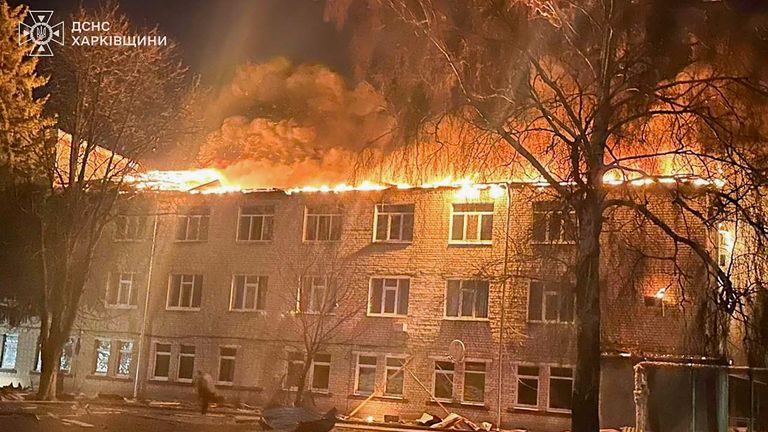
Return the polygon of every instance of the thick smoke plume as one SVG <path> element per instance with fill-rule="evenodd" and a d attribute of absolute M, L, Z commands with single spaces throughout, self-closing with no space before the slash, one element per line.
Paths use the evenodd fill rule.
<path fill-rule="evenodd" d="M 222 169 L 227 178 L 249 187 L 280 187 L 327 184 L 353 181 L 356 173 L 362 174 L 390 151 L 393 120 L 387 113 L 384 98 L 365 82 L 350 87 L 343 77 L 324 66 L 307 64 L 295 65 L 283 57 L 262 64 L 245 64 L 239 68 L 230 84 L 224 88 L 210 110 L 209 118 L 214 118 L 220 126 L 208 136 L 198 155 L 197 164 Z"/>

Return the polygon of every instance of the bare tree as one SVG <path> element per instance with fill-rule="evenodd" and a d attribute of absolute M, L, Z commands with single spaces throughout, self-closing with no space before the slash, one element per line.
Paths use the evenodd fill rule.
<path fill-rule="evenodd" d="M 110 217 L 126 176 L 137 168 L 137 162 L 154 150 L 180 137 L 185 130 L 185 116 L 190 110 L 190 91 L 194 86 L 181 63 L 174 43 L 161 44 L 158 29 L 135 29 L 115 5 L 107 4 L 93 10 L 80 9 L 71 17 L 72 21 L 110 24 L 107 32 L 81 32 L 78 37 L 96 39 L 108 35 L 127 37 L 142 36 L 157 42 L 141 46 L 65 45 L 50 62 L 50 98 L 47 109 L 57 116 L 60 132 L 47 163 L 50 189 L 39 206 L 40 242 L 43 271 L 43 288 L 39 305 L 42 370 L 38 394 L 39 399 L 54 399 L 56 395 L 56 380 L 62 348 L 75 321 L 98 241 Z"/>
<path fill-rule="evenodd" d="M 759 236 L 766 234 L 763 218 L 752 204 L 760 199 L 759 187 L 766 170 L 757 145 L 765 131 L 748 113 L 765 106 L 767 92 L 753 60 L 763 40 L 737 26 L 742 17 L 718 4 L 691 1 L 682 6 L 668 2 L 613 0 L 568 1 L 526 0 L 507 2 L 489 1 L 381 0 L 357 3 L 341 0 L 327 2 L 327 17 L 358 33 L 353 46 L 359 78 L 371 79 L 388 97 L 403 126 L 416 129 L 411 146 L 418 147 L 425 125 L 449 116 L 467 125 L 473 139 L 463 140 L 465 133 L 437 139 L 441 146 L 453 146 L 469 160 L 452 160 L 451 164 L 467 164 L 506 178 L 528 178 L 546 184 L 565 214 L 572 214 L 575 237 L 573 275 L 575 280 L 577 362 L 572 400 L 572 431 L 598 431 L 601 348 L 601 239 L 607 219 L 614 210 L 630 211 L 677 247 L 692 252 L 708 275 L 708 297 L 714 306 L 713 350 L 721 355 L 728 324 L 723 315 L 744 315 L 744 300 L 753 292 L 737 283 L 713 255 L 709 237 L 695 234 L 716 229 L 723 220 L 740 220 Z M 662 198 L 684 219 L 701 227 L 693 230 L 669 222 L 653 201 Z M 674 182 L 675 187 L 657 188 L 657 194 L 636 193 L 629 185 L 661 185 Z M 713 37 L 708 28 L 725 29 Z"/>

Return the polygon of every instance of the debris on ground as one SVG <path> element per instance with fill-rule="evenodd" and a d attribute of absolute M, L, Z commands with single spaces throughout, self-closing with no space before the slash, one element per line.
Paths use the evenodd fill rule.
<path fill-rule="evenodd" d="M 166 408 L 175 407 L 179 407 L 182 405 L 181 402 L 175 401 L 162 401 L 150 400 L 148 403 L 149 406 L 154 407 L 162 407 Z"/>
<path fill-rule="evenodd" d="M 442 419 L 438 417 L 431 414 L 425 413 L 424 412 L 420 418 L 416 420 L 417 425 L 427 426 L 431 426 L 438 423 L 442 421 Z"/>
<path fill-rule="evenodd" d="M 28 392 L 19 382 L 18 386 L 12 384 L 0 387 L 0 401 L 21 400 L 25 400 L 25 397 Z"/>
<path fill-rule="evenodd" d="M 66 425 L 70 425 L 79 426 L 85 428 L 92 428 L 95 426 L 92 424 L 72 419 L 62 418 L 60 421 Z"/>

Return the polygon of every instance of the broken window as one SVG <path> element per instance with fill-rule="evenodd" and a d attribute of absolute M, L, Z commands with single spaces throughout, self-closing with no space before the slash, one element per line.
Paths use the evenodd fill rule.
<path fill-rule="evenodd" d="M 169 376 L 171 353 L 171 345 L 164 343 L 155 343 L 155 356 L 153 374 L 153 378 L 158 379 L 163 379 L 167 380 Z"/>
<path fill-rule="evenodd" d="M 493 216 L 494 207 L 493 203 L 482 203 L 478 204 L 453 204 L 451 218 L 451 228 L 450 243 L 471 244 L 489 244 L 492 242 L 493 220 Z"/>
<path fill-rule="evenodd" d="M 433 393 L 436 399 L 444 401 L 452 401 L 453 395 L 454 362 L 445 361 L 435 361 L 434 378 L 434 384 Z"/>
<path fill-rule="evenodd" d="M 488 306 L 489 282 L 481 280 L 448 280 L 447 287 L 445 305 L 445 317 L 484 319 L 488 317 Z"/>
<path fill-rule="evenodd" d="M 374 242 L 411 242 L 413 238 L 414 212 L 415 204 L 401 204 L 397 205 L 389 204 L 378 204 L 375 206 L 374 225 Z"/>
<path fill-rule="evenodd" d="M 516 405 L 524 407 L 538 407 L 539 381 L 539 367 L 535 366 L 517 365 L 517 380 Z"/>
<path fill-rule="evenodd" d="M 193 378 L 195 359 L 195 351 L 196 349 L 194 345 L 180 345 L 179 356 L 178 362 L 179 366 L 177 375 L 178 381 L 187 382 L 191 382 Z"/>
<path fill-rule="evenodd" d="M 536 281 L 532 281 L 529 289 L 528 316 L 528 320 L 534 322 L 572 323 L 574 319 L 575 297 L 572 286 L 568 284 Z"/>
<path fill-rule="evenodd" d="M 397 315 L 404 316 L 408 314 L 409 291 L 410 280 L 407 278 L 372 278 L 371 281 L 368 312 L 372 315 Z"/>
<path fill-rule="evenodd" d="M 547 201 L 533 203 L 533 215 L 532 238 L 534 243 L 573 243 L 575 226 L 573 228 L 574 212 L 567 212 L 563 210 L 562 205 L 556 202 Z"/>
<path fill-rule="evenodd" d="M 167 304 L 167 309 L 195 309 L 200 307 L 202 291 L 202 284 L 203 276 L 190 274 L 172 274 L 169 289 Z"/>
<path fill-rule="evenodd" d="M 300 383 L 302 372 L 303 374 L 304 360 L 304 354 L 299 352 L 292 351 L 288 353 L 287 368 L 285 384 L 285 388 L 291 390 L 297 389 Z"/>
<path fill-rule="evenodd" d="M 137 304 L 137 294 L 136 283 L 137 275 L 133 272 L 122 272 L 118 273 L 112 273 L 110 276 L 110 281 L 107 294 L 107 304 L 111 306 L 123 307 L 135 305 Z"/>
<path fill-rule="evenodd" d="M 328 391 L 329 387 L 330 373 L 330 366 L 331 358 L 330 354 L 315 354 L 312 365 L 311 374 L 311 389 L 314 391 Z"/>
<path fill-rule="evenodd" d="M 130 376 L 130 370 L 133 357 L 133 341 L 120 341 L 119 344 L 120 349 L 118 355 L 117 370 L 116 375 L 126 377 Z"/>
<path fill-rule="evenodd" d="M 95 339 L 95 355 L 94 374 L 105 375 L 109 372 L 109 363 L 111 351 L 111 340 L 107 339 Z"/>
<path fill-rule="evenodd" d="M 176 241 L 206 241 L 208 238 L 208 232 L 210 220 L 210 208 L 202 206 L 192 208 L 185 214 L 177 216 L 177 222 Z"/>
<path fill-rule="evenodd" d="M 273 228 L 275 208 L 273 205 L 255 205 L 240 208 L 240 214 L 238 222 L 237 240 L 242 241 L 268 241 L 273 239 Z"/>
<path fill-rule="evenodd" d="M 399 397 L 403 396 L 404 384 L 404 370 L 402 369 L 406 360 L 404 357 L 386 357 L 386 376 L 385 395 Z"/>
<path fill-rule="evenodd" d="M 337 241 L 341 239 L 342 217 L 342 212 L 340 207 L 336 206 L 315 206 L 305 208 L 305 218 L 304 241 L 320 242 L 321 241 Z"/>
<path fill-rule="evenodd" d="M 464 365 L 464 377 L 463 400 L 465 402 L 476 404 L 483 404 L 484 402 L 486 374 L 486 364 L 483 362 L 473 362 L 467 361 Z"/>
<path fill-rule="evenodd" d="M 219 383 L 224 383 L 231 384 L 234 380 L 235 364 L 237 349 L 236 347 L 220 347 L 219 369 L 218 380 Z"/>
<path fill-rule="evenodd" d="M 230 304 L 230 310 L 235 311 L 263 311 L 266 307 L 266 299 L 268 276 L 246 275 L 235 275 L 233 279 Z"/>
<path fill-rule="evenodd" d="M 115 220 L 115 235 L 114 237 L 116 241 L 136 241 L 143 240 L 146 236 L 147 216 L 141 215 L 118 215 Z"/>
<path fill-rule="evenodd" d="M 307 276 L 302 278 L 302 287 L 299 293 L 299 309 L 301 312 L 318 313 L 329 313 L 333 312 L 336 306 L 336 301 L 335 294 L 328 285 L 328 278 L 324 276 Z"/>
<path fill-rule="evenodd" d="M 554 410 L 571 411 L 571 406 L 573 383 L 573 369 L 568 367 L 550 367 L 549 392 L 549 401 L 548 405 L 550 409 Z"/>
<path fill-rule="evenodd" d="M 3 341 L 2 350 L 0 353 L 0 369 L 15 369 L 18 349 L 18 334 L 3 334 Z"/>
<path fill-rule="evenodd" d="M 363 395 L 372 394 L 375 388 L 377 364 L 377 357 L 370 355 L 358 355 L 357 360 L 356 379 L 355 394 Z"/>

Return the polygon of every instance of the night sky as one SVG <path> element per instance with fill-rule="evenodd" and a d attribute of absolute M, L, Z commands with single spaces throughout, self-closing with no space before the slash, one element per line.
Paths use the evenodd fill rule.
<path fill-rule="evenodd" d="M 323 2 L 313 0 L 124 0 L 118 3 L 135 24 L 150 27 L 158 24 L 160 31 L 179 42 L 186 60 L 192 71 L 200 74 L 204 82 L 214 85 L 224 83 L 238 65 L 249 61 L 258 62 L 280 55 L 284 56 L 298 63 L 307 62 L 317 62 L 326 64 L 332 69 L 343 74 L 348 73 L 347 48 L 348 35 L 335 29 L 334 25 L 323 22 Z M 80 4 L 81 0 L 11 0 L 11 4 L 24 3 L 33 9 L 54 10 L 54 19 L 63 19 Z M 82 0 L 86 6 L 96 5 L 98 0 Z"/>

